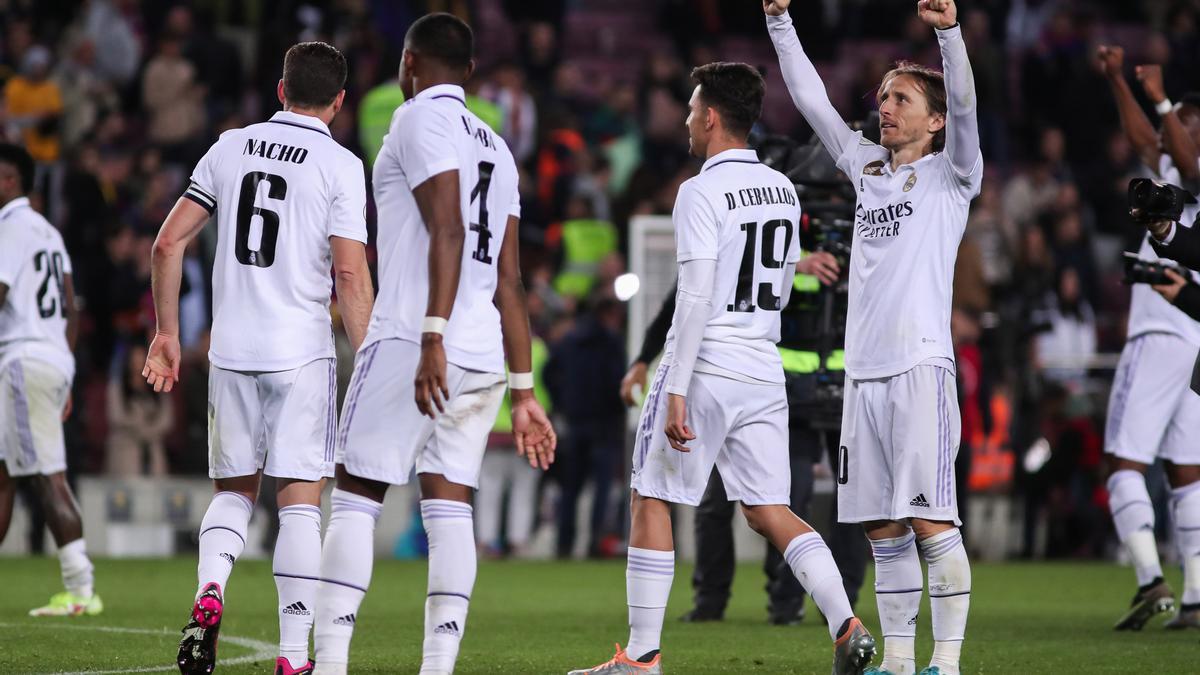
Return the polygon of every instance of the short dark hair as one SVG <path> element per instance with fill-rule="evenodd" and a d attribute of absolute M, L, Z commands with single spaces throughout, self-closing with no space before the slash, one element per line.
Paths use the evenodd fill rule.
<path fill-rule="evenodd" d="M 333 103 L 337 96 L 344 88 L 348 72 L 346 59 L 338 49 L 324 42 L 311 41 L 299 43 L 291 47 L 285 55 L 283 73 L 284 96 L 289 104 L 304 108 L 323 108 Z"/>
<path fill-rule="evenodd" d="M 905 61 L 901 61 L 896 63 L 892 70 L 885 74 L 876 93 L 877 103 L 881 97 L 885 85 L 898 76 L 905 75 L 912 77 L 925 97 L 927 106 L 932 113 L 947 117 L 947 96 L 943 73 L 928 67 L 916 63 Z M 934 135 L 933 144 L 934 151 L 940 151 L 944 149 L 946 136 L 945 126 Z"/>
<path fill-rule="evenodd" d="M 432 13 L 424 16 L 413 23 L 406 34 L 404 47 L 424 57 L 430 58 L 450 68 L 464 70 L 469 67 L 474 55 L 474 40 L 472 30 L 464 21 L 449 13 Z"/>
<path fill-rule="evenodd" d="M 717 110 L 727 131 L 740 136 L 747 136 L 761 114 L 765 88 L 764 80 L 758 70 L 745 63 L 715 62 L 694 68 L 690 75 L 700 86 L 700 96 L 706 105 Z"/>
<path fill-rule="evenodd" d="M 22 146 L 9 143 L 0 143 L 0 163 L 9 165 L 15 168 L 20 176 L 22 191 L 26 195 L 32 191 L 33 187 L 35 168 L 34 160 L 26 149 Z"/>

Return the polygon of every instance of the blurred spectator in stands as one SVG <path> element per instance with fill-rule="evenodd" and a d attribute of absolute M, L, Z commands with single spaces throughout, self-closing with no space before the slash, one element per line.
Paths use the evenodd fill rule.
<path fill-rule="evenodd" d="M 1012 281 L 1014 261 L 1018 244 L 1019 232 L 1012 220 L 1006 217 L 1001 206 L 998 178 L 990 173 L 983 183 L 981 193 L 972 204 L 965 231 L 964 239 L 973 242 L 980 252 L 982 259 L 982 271 L 984 280 L 993 293 L 998 293 Z"/>
<path fill-rule="evenodd" d="M 503 61 L 495 69 L 489 82 L 481 87 L 479 95 L 499 106 L 502 112 L 502 124 L 500 132 L 513 154 L 518 164 L 522 164 L 531 157 L 536 148 L 538 127 L 537 110 L 534 99 L 526 87 L 525 75 L 518 65 L 510 61 Z"/>
<path fill-rule="evenodd" d="M 62 93 L 57 83 L 49 77 L 51 71 L 52 55 L 49 49 L 39 44 L 27 49 L 21 60 L 19 73 L 8 80 L 4 88 L 5 114 L 10 136 L 20 139 L 35 161 L 44 165 L 56 162 L 60 158 L 61 142 L 61 119 L 63 111 Z M 35 189 L 41 188 L 35 184 Z"/>
<path fill-rule="evenodd" d="M 115 90 L 97 71 L 95 43 L 83 34 L 76 34 L 68 45 L 65 58 L 60 62 L 54 77 L 60 86 L 63 100 L 62 141 L 67 150 L 74 148 L 94 127 L 103 111 L 117 108 L 120 102 Z"/>
<path fill-rule="evenodd" d="M 132 80 L 141 64 L 142 45 L 131 24 L 131 18 L 137 16 L 137 0 L 89 0 L 83 14 L 83 29 L 96 46 L 97 63 L 100 75 L 119 86 L 124 86 Z"/>
<path fill-rule="evenodd" d="M 559 558 L 570 557 L 575 546 L 577 505 L 585 483 L 591 482 L 593 489 L 590 536 L 587 548 L 589 556 L 599 556 L 601 537 L 611 529 L 609 505 L 612 485 L 624 457 L 624 430 L 625 408 L 619 397 L 619 389 L 626 365 L 622 330 L 624 307 L 616 300 L 602 299 L 577 319 L 574 327 L 556 344 L 552 345 L 544 378 L 559 419 L 565 422 L 559 429 L 560 444 L 556 457 L 556 474 L 561 487 L 561 500 L 558 513 L 558 537 L 556 551 Z"/>
<path fill-rule="evenodd" d="M 1060 183 L 1054 175 L 1052 163 L 1040 158 L 1028 169 L 1017 173 L 1006 185 L 1002 197 L 1002 208 L 1005 215 L 1010 218 L 1018 225 L 1023 227 L 1036 223 L 1039 215 L 1053 204 L 1059 193 Z"/>
<path fill-rule="evenodd" d="M 1070 265 L 1059 269 L 1056 292 L 1049 297 L 1042 315 L 1036 322 L 1048 328 L 1038 334 L 1034 343 L 1037 362 L 1045 377 L 1064 386 L 1070 394 L 1082 393 L 1087 373 L 1086 365 L 1097 352 L 1097 337 L 1094 313 L 1091 306 L 1083 296 L 1079 271 Z"/>
<path fill-rule="evenodd" d="M 142 100 L 149 116 L 148 135 L 151 140 L 163 147 L 165 158 L 189 166 L 194 163 L 194 149 L 187 147 L 203 129 L 205 122 L 204 102 L 205 87 L 196 83 L 196 67 L 183 56 L 181 39 L 173 34 L 166 34 L 161 38 L 156 55 L 148 62 L 142 80 Z"/>
<path fill-rule="evenodd" d="M 174 423 L 173 397 L 155 395 L 148 389 L 141 372 L 146 356 L 146 348 L 139 342 L 132 342 L 125 347 L 124 356 L 108 385 L 106 402 L 109 432 L 107 446 L 106 470 L 109 475 L 119 477 L 146 475 L 157 477 L 167 474 L 167 461 L 164 440 Z"/>

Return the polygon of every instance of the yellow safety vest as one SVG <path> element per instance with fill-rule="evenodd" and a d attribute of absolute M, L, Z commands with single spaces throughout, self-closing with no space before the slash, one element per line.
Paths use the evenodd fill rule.
<path fill-rule="evenodd" d="M 606 221 L 590 219 L 578 219 L 564 222 L 562 229 L 562 243 L 564 254 L 564 269 L 556 278 L 554 284 L 558 294 L 582 299 L 592 290 L 600 262 L 617 249 L 618 235 L 615 225 Z"/>

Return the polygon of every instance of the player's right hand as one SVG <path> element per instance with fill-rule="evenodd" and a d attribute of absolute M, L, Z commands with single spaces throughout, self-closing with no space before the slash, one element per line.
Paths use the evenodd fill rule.
<path fill-rule="evenodd" d="M 1097 50 L 1097 55 L 1104 73 L 1110 77 L 1118 77 L 1122 75 L 1124 52 L 1122 47 L 1116 46 L 1100 45 Z"/>
<path fill-rule="evenodd" d="M 827 251 L 817 251 L 803 258 L 796 266 L 796 273 L 816 276 L 820 282 L 826 285 L 832 285 L 838 281 L 840 271 L 840 267 L 836 257 Z"/>
<path fill-rule="evenodd" d="M 447 362 L 441 335 L 425 333 L 422 338 L 420 359 L 415 380 L 415 402 L 420 412 L 432 419 L 436 418 L 436 414 L 445 410 L 444 404 L 449 398 L 447 379 Z"/>
<path fill-rule="evenodd" d="M 634 406 L 636 403 L 633 393 L 633 389 L 636 384 L 641 391 L 645 392 L 647 377 L 647 364 L 638 361 L 633 364 L 623 378 L 620 385 L 620 395 L 623 402 L 628 406 Z"/>
<path fill-rule="evenodd" d="M 766 14 L 772 16 L 779 16 L 785 14 L 790 4 L 791 0 L 763 0 L 763 9 Z"/>
<path fill-rule="evenodd" d="M 687 424 L 686 413 L 686 398 L 677 394 L 668 394 L 667 417 L 664 431 L 672 448 L 681 452 L 690 452 L 691 448 L 686 446 L 687 442 L 695 439 L 696 435 Z"/>
<path fill-rule="evenodd" d="M 178 337 L 157 332 L 149 347 L 145 365 L 142 374 L 155 392 L 170 392 L 179 378 L 179 369 L 181 357 L 181 349 Z"/>
<path fill-rule="evenodd" d="M 1137 78 L 1141 83 L 1144 91 L 1151 102 L 1156 105 L 1167 99 L 1166 95 L 1161 65 L 1152 64 L 1150 65 L 1138 65 L 1135 69 L 1135 74 Z"/>
<path fill-rule="evenodd" d="M 543 408 L 530 391 L 528 398 L 520 399 L 514 396 L 512 404 L 512 419 L 514 439 L 518 455 L 527 458 L 531 467 L 546 470 L 554 463 L 557 438 L 550 421 Z"/>

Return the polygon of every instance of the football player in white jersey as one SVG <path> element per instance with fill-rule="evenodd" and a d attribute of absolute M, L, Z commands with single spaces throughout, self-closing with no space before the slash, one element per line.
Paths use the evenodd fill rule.
<path fill-rule="evenodd" d="M 406 34 L 399 79 L 408 101 L 395 112 L 373 170 L 373 187 L 379 214 L 378 238 L 380 291 L 345 402 L 338 446 L 337 482 L 321 562 L 321 590 L 315 629 L 318 673 L 345 673 L 357 612 L 370 582 L 375 527 L 389 484 L 406 484 L 415 469 L 420 483 L 420 511 L 429 543 L 428 580 L 421 674 L 452 673 L 464 632 L 477 569 L 471 500 L 478 485 L 485 444 L 505 392 L 505 360 L 510 371 L 513 431 L 518 451 L 543 470 L 553 461 L 555 437 L 545 413 L 534 398 L 529 326 L 518 256 L 519 197 L 517 168 L 505 141 L 466 108 L 463 85 L 474 69 L 472 31 L 463 21 L 440 12 L 417 19 Z"/>
<path fill-rule="evenodd" d="M 75 368 L 73 351 L 78 329 L 70 260 L 58 231 L 32 208 L 26 195 L 33 183 L 34 161 L 23 147 L 0 143 L 0 543 L 4 539 L 11 521 L 15 492 L 14 478 L 25 477 L 32 481 L 57 546 L 65 591 L 53 596 L 49 605 L 29 611 L 32 616 L 71 616 L 100 614 L 104 605 L 93 589 L 93 567 L 86 553 L 79 507 L 66 478 L 66 461 L 62 423 L 71 412 L 70 390 Z"/>
<path fill-rule="evenodd" d="M 721 475 L 729 499 L 741 502 L 748 524 L 777 548 L 825 617 L 835 646 L 833 673 L 861 673 L 875 652 L 875 641 L 854 616 L 832 555 L 819 534 L 790 510 L 788 407 L 782 361 L 775 344 L 780 340 L 780 311 L 787 303 L 800 254 L 799 231 L 801 211 L 793 184 L 782 174 L 760 163 L 745 139 L 762 111 L 764 80 L 754 68 L 742 63 L 711 63 L 691 72 L 697 84 L 690 101 L 687 123 L 691 153 L 705 159 L 702 171 L 680 187 L 672 216 L 679 267 L 677 301 L 663 357 L 643 407 L 633 456 L 631 518 L 627 566 L 628 642 L 609 662 L 571 674 L 662 673 L 660 637 L 675 565 L 669 504 L 698 505 L 714 466 Z"/>
<path fill-rule="evenodd" d="M 960 433 L 950 321 L 954 264 L 972 200 L 979 192 L 983 171 L 976 115 L 974 83 L 953 0 L 922 0 L 916 4 L 919 18 L 936 29 L 945 73 L 903 63 L 885 75 L 878 91 L 881 142 L 876 145 L 848 127 L 831 104 L 819 76 L 800 45 L 787 10 L 791 0 L 763 0 L 769 30 L 791 98 L 858 192 L 850 271 L 845 363 L 847 375 L 838 472 L 838 511 L 841 522 L 862 522 L 872 545 L 876 566 L 876 595 L 886 647 L 879 672 L 910 675 L 916 671 L 915 652 L 916 619 L 923 588 L 918 546 L 927 560 L 935 650 L 925 674 L 957 675 L 969 608 L 970 568 L 959 530 L 954 471 Z"/>
<path fill-rule="evenodd" d="M 1145 284 L 1132 285 L 1127 342 L 1121 354 L 1109 400 L 1104 449 L 1109 456 L 1109 504 L 1117 535 L 1129 551 L 1139 587 L 1131 604 L 1114 626 L 1118 630 L 1140 630 L 1153 615 L 1169 610 L 1174 603 L 1174 594 L 1163 578 L 1155 533 L 1155 513 L 1144 475 L 1157 458 L 1162 458 L 1171 490 L 1171 526 L 1184 561 L 1184 589 L 1178 614 L 1166 623 L 1168 628 L 1200 627 L 1200 423 L 1200 398 L 1190 390 L 1190 370 L 1179 365 L 1193 362 L 1200 348 L 1200 325 Z M 1163 181 L 1195 191 L 1198 185 L 1185 179 L 1200 175 L 1195 139 L 1200 133 L 1200 110 L 1193 99 L 1176 107 L 1165 97 L 1160 66 L 1139 66 L 1137 72 L 1147 96 L 1156 106 L 1163 124 L 1161 139 L 1135 98 L 1123 71 L 1123 49 L 1102 45 L 1097 52 L 1113 92 L 1125 133 L 1148 169 Z M 1158 260 L 1147 233 L 1137 254 L 1143 259 Z M 1200 205 L 1186 206 L 1180 222 L 1190 228 L 1200 210 Z"/>
<path fill-rule="evenodd" d="M 277 93 L 283 109 L 266 122 L 225 132 L 195 167 L 189 186 L 165 221 L 153 248 L 152 285 L 158 324 L 143 373 L 156 391 L 170 391 L 179 377 L 178 300 L 184 250 L 213 214 L 217 215 L 218 239 L 213 275 L 213 312 L 209 388 L 209 462 L 216 493 L 204 517 L 199 536 L 198 593 L 179 651 L 178 663 L 183 673 L 210 673 L 213 668 L 227 580 L 244 544 L 262 473 L 276 478 L 280 527 L 272 564 L 279 597 L 280 645 L 276 675 L 311 672 L 308 648 L 320 572 L 321 486 L 333 472 L 337 420 L 334 340 L 329 308 L 334 278 L 342 317 L 352 345 L 357 348 L 365 338 L 374 293 L 366 261 L 365 184 L 362 161 L 332 139 L 328 126 L 342 107 L 347 68 L 344 56 L 328 43 L 303 42 L 288 49 Z"/>

